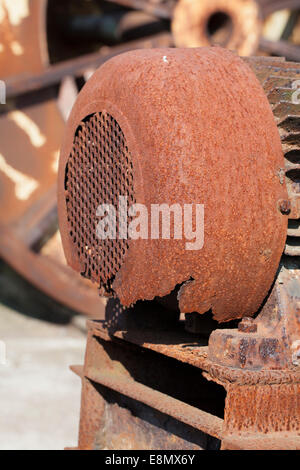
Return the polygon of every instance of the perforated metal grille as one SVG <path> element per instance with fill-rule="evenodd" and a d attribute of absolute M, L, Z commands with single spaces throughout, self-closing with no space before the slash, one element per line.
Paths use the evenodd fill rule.
<path fill-rule="evenodd" d="M 100 204 L 112 204 L 118 213 L 119 196 L 127 196 L 129 205 L 134 203 L 132 158 L 128 149 L 125 137 L 117 121 L 109 114 L 105 112 L 100 112 L 87 117 L 78 127 L 74 141 L 72 151 L 67 162 L 65 183 L 67 210 L 70 234 L 74 244 L 78 257 L 85 267 L 83 274 L 86 278 L 98 283 L 102 292 L 112 293 L 111 284 L 124 261 L 128 245 L 128 240 L 119 239 L 119 221 L 117 216 L 117 239 L 108 239 L 102 240 L 97 237 L 96 231 L 100 218 L 95 215 Z"/>

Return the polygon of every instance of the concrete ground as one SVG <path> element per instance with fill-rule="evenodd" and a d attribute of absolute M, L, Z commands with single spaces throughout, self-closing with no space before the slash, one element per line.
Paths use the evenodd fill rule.
<path fill-rule="evenodd" d="M 6 347 L 6 365 L 0 365 L 0 450 L 53 450 L 76 446 L 79 420 L 81 386 L 80 379 L 69 371 L 69 365 L 83 363 L 86 340 L 85 327 L 85 319 L 58 305 L 28 284 L 6 265 L 0 261 L 0 341 L 4 342 Z"/>

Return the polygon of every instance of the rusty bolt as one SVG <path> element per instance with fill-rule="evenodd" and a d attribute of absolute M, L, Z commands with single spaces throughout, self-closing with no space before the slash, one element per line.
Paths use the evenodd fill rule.
<path fill-rule="evenodd" d="M 257 330 L 257 325 L 258 324 L 254 323 L 254 319 L 249 317 L 244 317 L 241 321 L 238 326 L 238 330 L 241 332 L 248 333 L 255 333 Z"/>
<path fill-rule="evenodd" d="M 290 200 L 286 200 L 282 199 L 278 201 L 278 207 L 281 213 L 284 214 L 289 214 L 291 211 L 291 204 Z"/>

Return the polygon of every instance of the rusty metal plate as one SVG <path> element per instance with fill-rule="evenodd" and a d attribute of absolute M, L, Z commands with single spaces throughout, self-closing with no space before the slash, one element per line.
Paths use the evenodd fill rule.
<path fill-rule="evenodd" d="M 83 449 L 92 448 L 95 441 L 95 435 L 101 436 L 101 429 L 107 425 L 107 431 L 110 426 L 105 417 L 103 398 L 109 397 L 110 401 L 121 394 L 129 399 L 135 411 L 135 416 L 139 416 L 147 422 L 147 413 L 138 414 L 138 411 L 142 404 L 147 406 L 153 417 L 157 416 L 157 412 L 163 414 L 165 419 L 175 420 L 179 423 L 187 425 L 191 429 L 201 431 L 215 437 L 220 438 L 222 434 L 224 400 L 225 396 L 224 390 L 213 383 L 205 380 L 198 369 L 173 360 L 148 350 L 111 339 L 103 340 L 93 330 L 93 323 L 89 322 L 89 330 L 84 368 L 79 367 L 71 368 L 80 374 L 83 382 L 81 414 L 79 438 L 79 448 Z M 135 433 L 128 432 L 124 432 L 132 443 L 132 449 L 138 445 L 134 438 Z M 170 445 L 165 434 L 161 439 L 161 446 Z M 88 391 L 86 378 L 93 387 Z M 179 379 L 185 373 L 185 384 Z M 103 395 L 103 386 L 107 389 L 107 393 Z M 140 445 L 146 445 L 141 437 Z M 205 446 L 205 437 L 202 433 L 202 439 Z M 120 429 L 126 423 L 120 423 Z M 153 449 L 158 444 L 153 442 Z M 98 383 L 101 388 L 97 390 Z M 118 438 L 117 432 L 114 439 Z M 193 386 L 196 382 L 198 387 Z"/>
<path fill-rule="evenodd" d="M 300 384 L 270 384 L 259 386 L 238 386 L 234 384 L 229 384 L 227 388 L 227 395 L 225 411 L 223 442 L 222 449 L 238 449 L 253 450 L 257 449 L 266 450 L 300 450 L 300 404 L 299 400 Z"/>
<path fill-rule="evenodd" d="M 69 224 L 67 202 L 70 196 L 65 182 L 67 165 L 72 154 L 76 134 L 80 129 L 82 121 L 93 114 L 106 112 L 117 122 L 125 137 L 133 166 L 133 185 L 135 200 L 145 205 L 150 215 L 152 204 L 204 204 L 205 210 L 204 247 L 199 250 L 187 250 L 184 239 L 156 240 L 146 239 L 130 240 L 124 261 L 111 286 L 125 307 L 139 300 L 165 296 L 181 284 L 178 298 L 181 312 L 194 312 L 203 313 L 211 309 L 216 320 L 223 321 L 252 315 L 257 311 L 268 292 L 275 275 L 284 246 L 287 227 L 287 216 L 280 213 L 277 202 L 287 198 L 286 188 L 279 176 L 284 164 L 279 134 L 267 99 L 262 88 L 250 68 L 240 59 L 229 51 L 215 47 L 198 49 L 166 49 L 131 52 L 112 59 L 98 70 L 81 93 L 70 117 L 61 155 L 59 178 L 59 215 L 64 249 L 68 263 L 83 274 L 87 269 L 71 236 L 72 228 Z M 110 187 L 101 180 L 98 185 L 90 187 L 91 194 L 105 199 L 105 191 L 111 195 Z M 90 154 L 92 164 L 98 163 L 99 147 L 95 143 L 95 152 Z M 80 206 L 73 206 L 85 217 Z M 89 216 L 94 221 L 97 215 L 90 212 Z M 105 264 L 114 262 L 110 257 Z M 82 171 L 90 171 L 86 165 Z M 93 222 L 88 225 L 92 231 Z M 104 166 L 104 158 L 99 163 Z M 99 273 L 104 266 L 99 265 Z"/>
<path fill-rule="evenodd" d="M 37 73 L 42 71 L 48 64 L 48 53 L 46 33 L 46 16 L 47 0 L 0 0 L 0 62 L 1 78 L 9 77 L 13 75 L 29 73 Z"/>
<path fill-rule="evenodd" d="M 172 31 L 176 47 L 195 47 L 206 46 L 217 44 L 238 52 L 238 54 L 244 56 L 253 54 L 257 50 L 262 25 L 260 15 L 260 10 L 257 2 L 253 0 L 232 0 L 229 2 L 226 0 L 180 0 L 175 7 L 173 14 Z"/>
<path fill-rule="evenodd" d="M 205 443 L 205 436 L 203 435 L 199 438 L 196 431 L 184 434 L 184 438 L 178 437 L 175 433 L 183 434 L 182 428 L 183 426 L 174 421 L 172 432 L 170 432 L 170 425 L 171 417 L 167 421 L 168 425 L 165 424 L 165 416 L 157 413 L 152 409 L 135 402 L 135 408 L 137 408 L 142 417 L 138 417 L 127 409 L 114 403 L 105 402 L 105 408 L 100 428 L 95 439 L 95 446 L 94 450 L 127 450 L 129 449 L 142 450 L 203 450 Z M 187 439 L 196 440 L 197 444 Z"/>

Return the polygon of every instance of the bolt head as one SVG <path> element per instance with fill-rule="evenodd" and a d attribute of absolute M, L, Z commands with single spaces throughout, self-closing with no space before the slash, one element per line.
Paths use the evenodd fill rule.
<path fill-rule="evenodd" d="M 290 200 L 286 200 L 282 199 L 278 201 L 278 207 L 281 213 L 287 215 L 291 212 L 291 204 Z"/>

